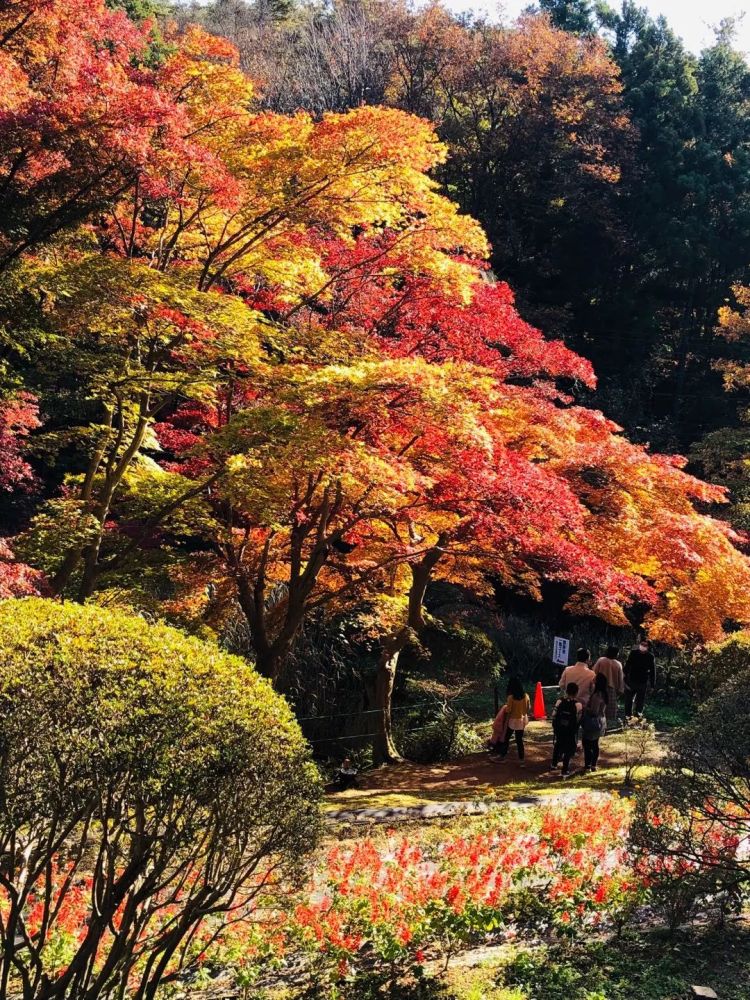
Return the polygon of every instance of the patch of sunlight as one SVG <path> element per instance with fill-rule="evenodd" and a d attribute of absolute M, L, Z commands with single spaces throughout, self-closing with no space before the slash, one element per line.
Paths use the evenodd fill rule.
<path fill-rule="evenodd" d="M 499 948 L 485 949 L 459 957 L 455 963 L 443 977 L 452 997 L 456 1000 L 527 1000 L 527 994 L 519 987 L 499 986 L 497 981 L 500 977 L 500 971 L 508 959 L 509 951 L 503 946 Z M 490 949 L 494 955 L 489 961 L 486 956 Z"/>
<path fill-rule="evenodd" d="M 324 812 L 329 813 L 367 809 L 384 809 L 410 807 L 418 808 L 431 803 L 450 802 L 503 802 L 556 795 L 567 789 L 582 791 L 618 792 L 624 787 L 625 766 L 602 766 L 594 774 L 585 772 L 582 766 L 567 779 L 563 779 L 559 773 L 545 772 L 498 784 L 452 784 L 447 788 L 430 788 L 418 793 L 386 789 L 364 789 L 335 794 L 327 798 L 324 804 Z M 636 781 L 640 783 L 655 772 L 656 766 L 645 764 L 637 769 Z"/>
<path fill-rule="evenodd" d="M 415 795 L 403 792 L 391 791 L 363 791 L 355 797 L 346 797 L 343 792 L 325 800 L 323 807 L 324 812 L 357 811 L 361 809 L 407 807 L 419 807 L 429 802 L 454 800 L 449 796 L 429 793 L 429 797 L 424 795 Z"/>

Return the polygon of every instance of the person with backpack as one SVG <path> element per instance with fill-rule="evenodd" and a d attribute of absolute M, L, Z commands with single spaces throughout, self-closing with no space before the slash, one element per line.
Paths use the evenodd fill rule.
<path fill-rule="evenodd" d="M 508 695 L 506 703 L 507 715 L 507 727 L 504 742 L 497 748 L 501 760 L 505 759 L 509 748 L 511 737 L 514 736 L 519 760 L 519 766 L 524 767 L 525 752 L 523 735 L 527 725 L 531 705 L 529 696 L 525 691 L 519 677 L 510 677 L 508 684 Z"/>
<path fill-rule="evenodd" d="M 578 692 L 578 685 L 574 682 L 569 682 L 566 687 L 565 696 L 557 701 L 552 714 L 552 722 L 554 737 L 553 755 L 550 770 L 555 771 L 561 759 L 563 764 L 562 776 L 567 777 L 571 774 L 570 767 L 570 761 L 576 751 L 577 735 L 582 708 L 577 700 Z"/>
<path fill-rule="evenodd" d="M 625 713 L 626 721 L 630 721 L 633 716 L 633 708 L 635 704 L 635 718 L 640 719 L 644 710 L 647 687 L 651 686 L 652 691 L 655 686 L 655 660 L 651 647 L 651 642 L 644 638 L 640 642 L 637 648 L 630 651 L 624 668 L 625 692 Z"/>
<path fill-rule="evenodd" d="M 599 741 L 606 731 L 606 724 L 608 701 L 608 689 L 607 678 L 605 674 L 599 673 L 596 678 L 594 691 L 587 705 L 582 714 L 582 734 L 585 770 L 592 772 L 596 771 L 599 754 Z"/>
<path fill-rule="evenodd" d="M 625 691 L 623 665 L 618 658 L 619 648 L 613 644 L 607 647 L 605 655 L 598 658 L 593 668 L 595 673 L 605 675 L 607 682 L 607 719 L 614 722 L 617 718 L 618 697 Z"/>

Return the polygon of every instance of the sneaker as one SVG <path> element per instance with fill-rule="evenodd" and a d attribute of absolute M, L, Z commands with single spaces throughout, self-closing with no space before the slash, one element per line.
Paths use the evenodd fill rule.
<path fill-rule="evenodd" d="M 575 772 L 575 769 L 571 770 L 567 771 L 563 770 L 561 773 L 563 778 L 568 778 L 572 776 Z"/>
<path fill-rule="evenodd" d="M 552 764 L 548 767 L 549 772 L 556 772 L 558 768 L 559 765 L 553 764 Z"/>
<path fill-rule="evenodd" d="M 596 772 L 598 769 L 596 765 L 592 765 L 589 770 L 592 772 Z"/>

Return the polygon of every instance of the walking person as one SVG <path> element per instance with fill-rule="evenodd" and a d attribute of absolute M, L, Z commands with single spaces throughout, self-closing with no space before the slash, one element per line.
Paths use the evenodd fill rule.
<path fill-rule="evenodd" d="M 614 645 L 609 645 L 604 656 L 598 658 L 593 668 L 595 674 L 605 676 L 607 684 L 607 704 L 606 719 L 612 722 L 617 721 L 618 696 L 624 693 L 625 689 L 623 665 L 618 658 L 619 648 Z"/>
<path fill-rule="evenodd" d="M 628 721 L 632 719 L 634 707 L 636 719 L 640 719 L 643 714 L 647 689 L 649 685 L 652 690 L 655 686 L 655 661 L 650 640 L 641 639 L 638 647 L 630 651 L 624 667 L 625 693 L 625 716 Z"/>
<path fill-rule="evenodd" d="M 590 651 L 584 647 L 577 649 L 576 662 L 564 669 L 560 678 L 559 686 L 563 694 L 565 694 L 568 684 L 573 683 L 577 685 L 577 701 L 585 708 L 594 687 L 595 673 L 590 667 Z"/>
<path fill-rule="evenodd" d="M 567 777 L 571 774 L 570 767 L 570 762 L 576 750 L 577 735 L 582 708 L 577 698 L 578 694 L 578 685 L 574 682 L 569 682 L 566 686 L 565 694 L 555 705 L 552 716 L 552 722 L 554 737 L 553 755 L 550 770 L 555 771 L 561 759 L 563 765 L 562 776 Z"/>
<path fill-rule="evenodd" d="M 599 740 L 606 733 L 608 700 L 608 690 L 607 677 L 602 673 L 598 673 L 596 678 L 594 691 L 582 715 L 582 734 L 585 770 L 592 772 L 596 771 L 599 755 Z"/>
<path fill-rule="evenodd" d="M 523 767 L 525 757 L 524 738 L 524 731 L 527 725 L 531 705 L 529 696 L 525 691 L 519 677 L 510 677 L 508 684 L 508 695 L 506 703 L 507 715 L 507 728 L 504 742 L 499 745 L 498 752 L 501 760 L 505 760 L 510 744 L 510 740 L 514 736 L 518 754 L 519 766 Z"/>

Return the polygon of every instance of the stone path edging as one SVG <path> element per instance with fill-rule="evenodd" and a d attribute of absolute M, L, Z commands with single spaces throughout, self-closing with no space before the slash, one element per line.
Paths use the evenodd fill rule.
<path fill-rule="evenodd" d="M 419 806 L 402 806 L 340 810 L 325 814 L 325 822 L 331 824 L 370 824 L 393 823 L 415 820 L 425 821 L 463 816 L 482 816 L 507 806 L 526 807 L 552 803 L 569 803 L 582 796 L 607 798 L 617 793 L 572 789 L 563 792 L 541 795 L 526 795 L 511 799 L 490 801 L 470 800 L 447 802 L 432 802 Z"/>

